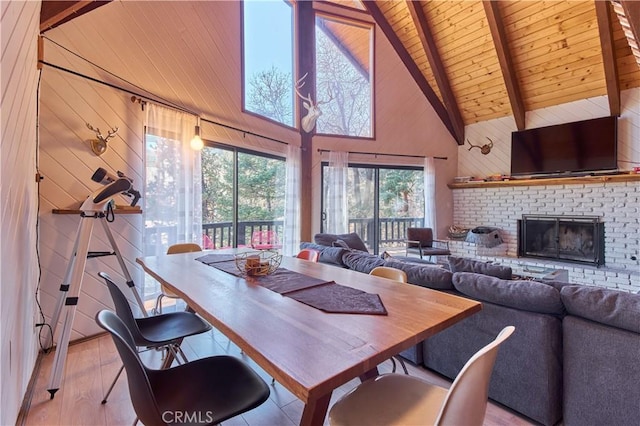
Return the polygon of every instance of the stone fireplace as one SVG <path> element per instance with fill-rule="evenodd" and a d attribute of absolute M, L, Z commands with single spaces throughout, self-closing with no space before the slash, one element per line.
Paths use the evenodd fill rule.
<path fill-rule="evenodd" d="M 521 220 L 518 220 L 518 257 L 533 257 L 561 261 L 581 263 L 599 266 L 604 265 L 604 225 L 600 217 L 590 216 L 575 216 L 523 215 Z"/>

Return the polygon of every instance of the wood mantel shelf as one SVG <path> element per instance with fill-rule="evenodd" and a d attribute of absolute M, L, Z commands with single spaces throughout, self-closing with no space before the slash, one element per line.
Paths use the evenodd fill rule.
<path fill-rule="evenodd" d="M 117 208 L 113 210 L 116 215 L 121 214 L 141 214 L 143 210 L 139 209 L 123 209 Z M 52 213 L 55 214 L 74 214 L 79 215 L 82 211 L 78 209 L 52 209 Z"/>
<path fill-rule="evenodd" d="M 535 186 L 554 185 L 583 184 L 604 183 L 609 182 L 611 183 L 633 181 L 640 181 L 640 173 L 628 173 L 624 174 L 594 176 L 572 177 L 550 178 L 528 179 L 514 179 L 498 181 L 478 181 L 459 183 L 451 183 L 447 185 L 451 189 L 474 188 L 508 187 L 509 186 Z"/>

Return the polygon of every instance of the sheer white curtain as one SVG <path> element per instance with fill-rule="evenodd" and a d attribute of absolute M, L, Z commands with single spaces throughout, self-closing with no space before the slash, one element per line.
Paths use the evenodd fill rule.
<path fill-rule="evenodd" d="M 193 242 L 202 245 L 202 226 L 201 175 L 200 152 L 190 148 L 190 141 L 195 134 L 196 116 L 151 104 L 147 104 L 145 147 L 145 167 L 146 171 L 144 201 L 145 232 L 144 237 L 145 255 L 157 255 L 165 253 L 169 245 L 184 242 Z"/>
<path fill-rule="evenodd" d="M 301 185 L 301 151 L 299 147 L 289 144 L 287 149 L 286 166 L 285 212 L 284 222 L 283 255 L 288 256 L 293 256 L 298 253 L 300 244 L 300 207 Z"/>
<path fill-rule="evenodd" d="M 329 164 L 326 170 L 327 197 L 325 201 L 327 218 L 325 232 L 337 234 L 348 233 L 348 215 L 347 192 L 348 152 L 342 152 L 330 151 L 329 156 Z"/>
<path fill-rule="evenodd" d="M 426 157 L 424 163 L 424 198 L 425 208 L 424 227 L 432 228 L 435 236 L 437 230 L 436 226 L 435 183 L 435 161 L 433 157 Z"/>

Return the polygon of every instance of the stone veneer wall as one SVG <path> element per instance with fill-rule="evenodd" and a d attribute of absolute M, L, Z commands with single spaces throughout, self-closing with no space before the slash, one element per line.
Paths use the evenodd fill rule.
<path fill-rule="evenodd" d="M 459 188 L 453 190 L 454 210 L 454 224 L 465 227 L 488 226 L 500 228 L 504 244 L 490 249 L 484 249 L 465 242 L 454 241 L 450 243 L 453 255 L 490 260 L 515 267 L 522 265 L 547 267 L 568 270 L 571 282 L 617 289 L 632 292 L 640 292 L 640 181 L 530 186 L 514 186 Z M 517 221 L 525 214 L 588 216 L 600 216 L 605 224 L 605 265 L 600 267 L 557 261 L 547 261 L 543 259 L 517 257 Z"/>

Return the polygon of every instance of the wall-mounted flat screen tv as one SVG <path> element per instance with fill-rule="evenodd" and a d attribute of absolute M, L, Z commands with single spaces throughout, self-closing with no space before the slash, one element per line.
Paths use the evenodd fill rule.
<path fill-rule="evenodd" d="M 578 174 L 587 172 L 610 171 L 617 170 L 617 116 L 611 116 L 513 132 L 511 150 L 511 175 L 568 174 Z"/>

